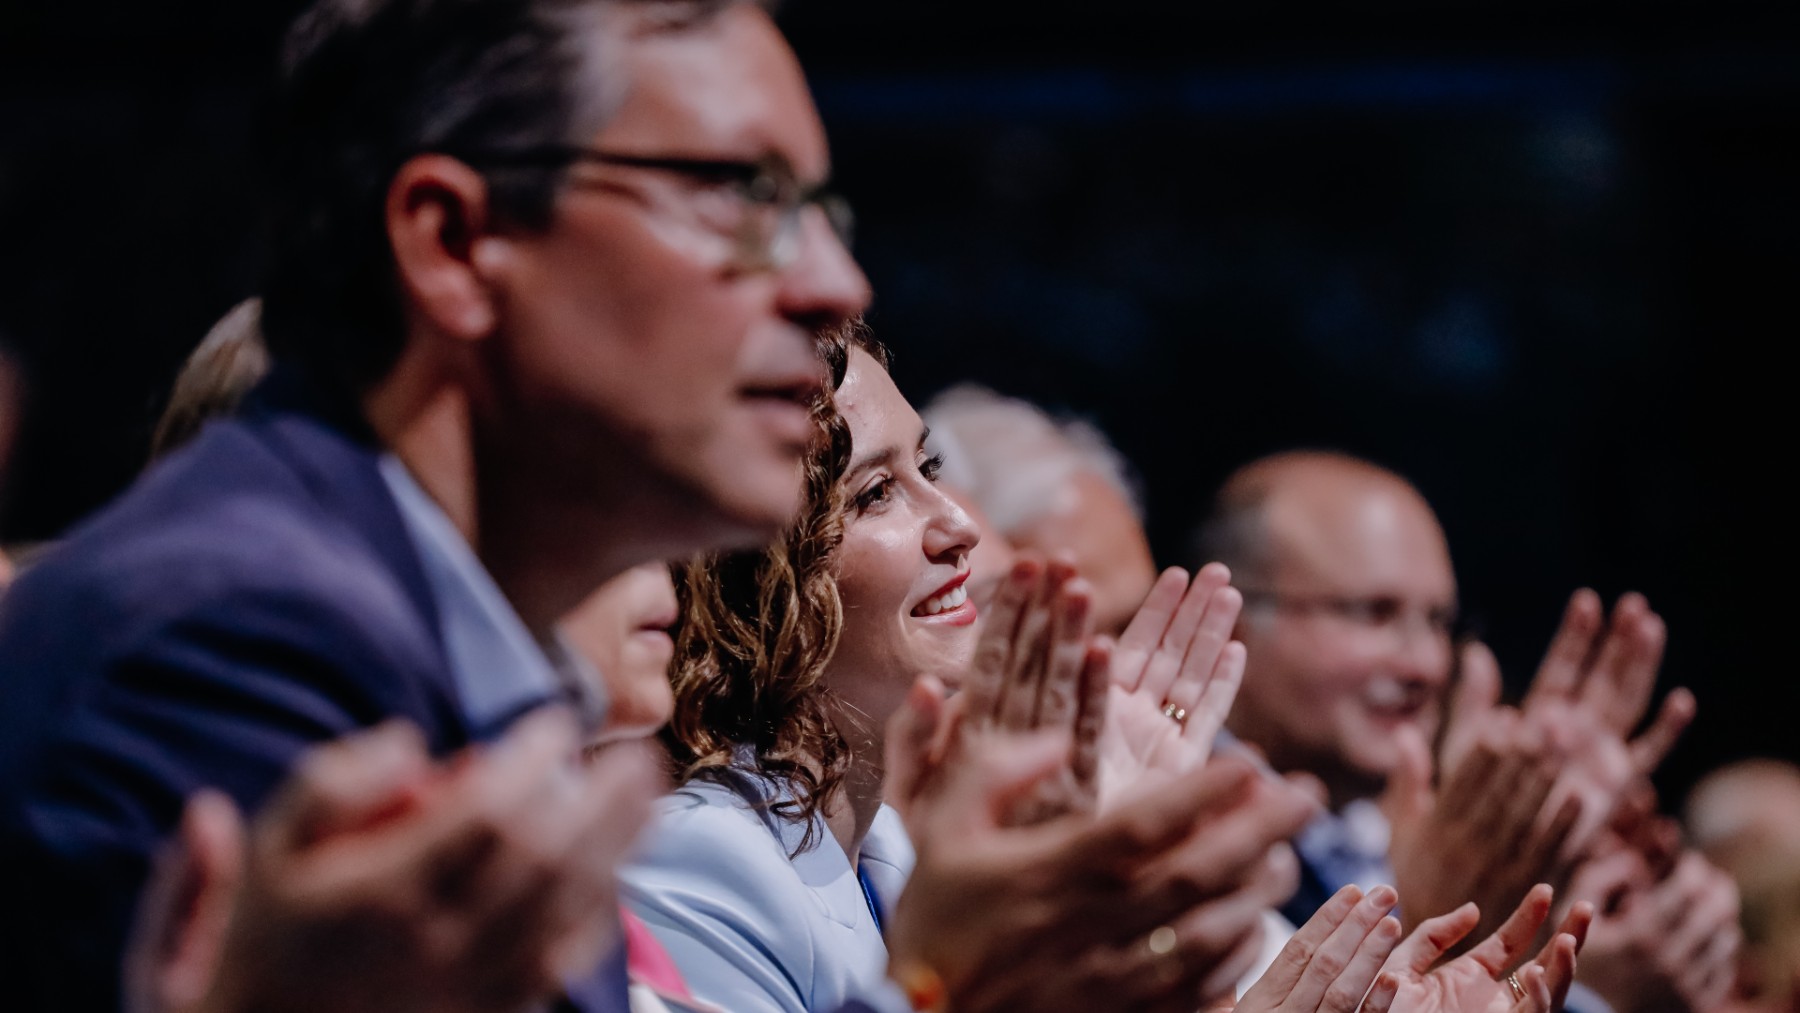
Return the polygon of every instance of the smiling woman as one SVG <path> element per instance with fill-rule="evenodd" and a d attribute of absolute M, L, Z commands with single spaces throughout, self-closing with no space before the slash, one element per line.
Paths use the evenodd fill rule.
<path fill-rule="evenodd" d="M 935 486 L 936 462 L 924 453 L 925 427 L 887 375 L 886 352 L 858 322 L 819 339 L 835 394 L 815 405 L 816 438 L 806 463 L 806 507 L 800 520 L 768 551 L 710 556 L 678 575 L 683 608 L 676 634 L 675 715 L 665 735 L 684 787 L 669 799 L 643 859 L 622 876 L 628 903 L 665 945 L 698 997 L 740 1012 L 831 1009 L 881 982 L 888 960 L 882 925 L 912 867 L 912 848 L 895 812 L 882 805 L 882 730 L 918 674 L 959 675 L 974 653 L 977 611 L 963 587 L 977 533 L 965 512 Z"/>

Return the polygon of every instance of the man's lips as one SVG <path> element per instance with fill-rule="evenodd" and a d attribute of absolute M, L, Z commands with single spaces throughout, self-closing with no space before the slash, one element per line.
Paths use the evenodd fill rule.
<path fill-rule="evenodd" d="M 751 411 L 781 439 L 799 446 L 810 443 L 813 433 L 812 407 L 819 396 L 821 387 L 816 377 L 807 376 L 786 381 L 747 386 L 740 390 L 740 396 Z"/>

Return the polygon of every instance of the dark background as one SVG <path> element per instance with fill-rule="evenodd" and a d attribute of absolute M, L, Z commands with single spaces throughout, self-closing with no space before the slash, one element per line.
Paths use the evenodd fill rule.
<path fill-rule="evenodd" d="M 872 317 L 915 399 L 964 377 L 1094 418 L 1144 472 L 1155 542 L 1169 556 L 1220 477 L 1255 454 L 1303 444 L 1368 454 L 1414 478 L 1444 517 L 1471 612 L 1516 683 L 1527 679 L 1572 587 L 1645 590 L 1672 625 L 1666 680 L 1698 691 L 1702 718 L 1663 776 L 1676 795 L 1703 769 L 1743 754 L 1800 756 L 1792 705 L 1795 555 L 1784 474 L 1794 462 L 1787 416 L 1799 262 L 1800 54 L 1786 4 L 1510 2 L 1044 3 L 795 0 L 783 17 L 816 86 L 879 300 Z M 0 3 L 0 321 L 33 384 L 26 429 L 0 526 L 5 541 L 48 539 L 119 491 L 142 462 L 152 422 L 181 359 L 225 308 L 254 291 L 253 188 L 246 151 L 258 87 L 294 2 Z"/>

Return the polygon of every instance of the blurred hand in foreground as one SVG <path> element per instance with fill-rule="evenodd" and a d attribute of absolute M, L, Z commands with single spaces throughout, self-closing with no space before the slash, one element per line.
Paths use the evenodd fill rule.
<path fill-rule="evenodd" d="M 545 710 L 524 719 L 501 741 L 435 764 L 411 727 L 391 723 L 322 747 L 309 754 L 248 828 L 224 796 L 204 792 L 190 801 L 180 831 L 147 890 L 127 963 L 128 989 L 138 1013 L 244 1013 L 248 1011 L 514 1011 L 557 994 L 565 983 L 588 973 L 619 939 L 613 871 L 646 821 L 664 780 L 648 747 L 618 746 L 593 762 L 577 765 L 577 727 L 566 714 Z"/>
<path fill-rule="evenodd" d="M 903 813 L 918 850 L 918 863 L 889 928 L 890 968 L 902 984 L 924 976 L 940 983 L 957 1013 L 1016 1011 L 1192 1010 L 1230 997 L 1235 983 L 1254 962 L 1261 944 L 1262 912 L 1292 893 L 1298 865 L 1286 841 L 1316 810 L 1316 802 L 1282 782 L 1266 779 L 1236 759 L 1217 759 L 1190 775 L 1133 793 L 1099 816 L 1079 810 L 1029 826 L 1014 825 L 1010 815 L 1019 799 L 1067 766 L 1072 749 L 1068 730 L 1025 731 L 957 722 L 934 680 L 921 680 L 888 730 L 887 796 Z"/>

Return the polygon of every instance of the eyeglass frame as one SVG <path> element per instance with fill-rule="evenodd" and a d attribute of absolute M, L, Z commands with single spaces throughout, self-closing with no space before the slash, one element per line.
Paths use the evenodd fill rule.
<path fill-rule="evenodd" d="M 582 162 L 674 174 L 705 183 L 727 184 L 748 209 L 773 209 L 777 215 L 774 228 L 763 235 L 754 214 L 746 214 L 735 237 L 738 267 L 752 271 L 777 271 L 789 266 L 799 257 L 803 215 L 809 207 L 818 207 L 840 243 L 848 250 L 852 242 L 855 218 L 849 202 L 826 179 L 811 185 L 801 184 L 785 161 L 777 157 L 751 160 L 631 154 L 575 145 L 543 145 L 526 148 L 452 154 L 473 166 L 518 167 L 554 170 Z"/>
<path fill-rule="evenodd" d="M 1412 628 L 1413 622 L 1403 622 L 1403 617 L 1419 612 L 1394 595 L 1345 595 L 1325 593 L 1306 594 L 1285 592 L 1270 588 L 1238 587 L 1247 608 L 1259 600 L 1298 613 L 1325 613 L 1362 628 L 1374 630 Z M 1459 608 L 1453 606 L 1448 609 L 1429 609 L 1424 612 L 1425 628 L 1434 636 L 1451 643 L 1457 642 L 1467 631 L 1465 620 Z M 1393 610 L 1391 615 L 1381 615 L 1387 609 Z"/>

